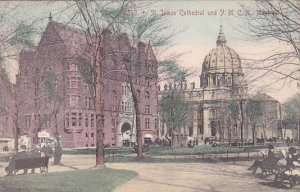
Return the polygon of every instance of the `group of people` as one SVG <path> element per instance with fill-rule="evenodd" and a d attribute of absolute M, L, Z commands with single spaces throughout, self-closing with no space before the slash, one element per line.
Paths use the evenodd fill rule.
<path fill-rule="evenodd" d="M 26 146 L 21 146 L 21 149 L 10 157 L 10 161 L 8 166 L 5 169 L 7 175 L 11 175 L 13 173 L 15 165 L 15 160 L 22 159 L 27 159 L 32 158 L 49 156 L 52 152 L 53 154 L 52 148 L 48 146 L 48 147 L 45 146 L 41 147 L 38 145 L 31 150 L 27 150 Z M 62 148 L 58 139 L 56 143 L 55 142 L 54 155 L 54 165 L 59 165 L 61 161 L 62 153 Z M 28 169 L 24 169 L 24 174 L 27 174 Z M 31 169 L 31 173 L 35 173 L 35 169 Z"/>
<path fill-rule="evenodd" d="M 8 166 L 5 169 L 7 175 L 11 175 L 13 173 L 15 165 L 15 160 L 21 159 L 25 159 L 30 158 L 40 157 L 46 154 L 40 152 L 39 148 L 36 147 L 32 150 L 28 151 L 27 152 L 26 147 L 22 146 L 20 151 L 16 152 L 15 154 L 10 157 L 10 161 Z M 24 169 L 24 174 L 27 174 L 28 169 Z M 35 173 L 35 169 L 31 169 L 31 173 Z"/>
<path fill-rule="evenodd" d="M 291 170 L 297 168 L 295 167 L 300 167 L 300 163 L 299 165 L 298 160 L 300 158 L 300 154 L 298 154 L 296 148 L 294 147 L 289 147 L 287 152 L 283 150 L 282 152 L 281 150 L 282 155 L 280 156 L 284 157 L 284 158 L 286 162 L 284 166 L 285 170 Z M 262 167 L 263 163 L 267 164 L 270 166 L 275 166 L 279 159 L 280 161 L 281 157 L 276 157 L 274 150 L 274 146 L 273 145 L 269 145 L 267 156 L 262 160 L 255 160 L 254 162 L 248 170 L 250 170 L 254 173 L 256 173 L 256 170 L 260 167 Z"/>

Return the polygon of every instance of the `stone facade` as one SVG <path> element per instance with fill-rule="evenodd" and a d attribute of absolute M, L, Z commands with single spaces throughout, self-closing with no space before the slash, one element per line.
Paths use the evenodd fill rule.
<path fill-rule="evenodd" d="M 96 120 L 92 88 L 88 83 L 90 76 L 84 73 L 88 68 L 84 68 L 83 63 L 79 58 L 86 49 L 85 36 L 82 31 L 56 22 L 51 19 L 42 35 L 41 39 L 35 50 L 30 52 L 24 51 L 20 53 L 20 72 L 17 76 L 17 81 L 20 86 L 22 106 L 20 108 L 20 127 L 23 134 L 33 135 L 46 130 L 53 137 L 59 133 L 63 147 L 88 147 L 96 145 Z M 111 146 L 122 146 L 124 140 L 136 142 L 135 112 L 130 88 L 129 77 L 132 81 L 133 86 L 138 97 L 138 105 L 141 112 L 140 119 L 143 138 L 149 138 L 153 140 L 156 138 L 157 122 L 157 61 L 151 46 L 142 42 L 133 48 L 126 34 L 114 35 L 107 29 L 104 33 L 100 51 L 102 58 L 102 78 L 101 91 L 102 123 L 104 127 L 104 144 Z M 128 72 L 122 66 L 127 64 L 132 61 Z"/>
<path fill-rule="evenodd" d="M 185 95 L 186 100 L 189 102 L 193 109 L 190 116 L 193 118 L 191 128 L 187 127 L 184 132 L 189 133 L 184 136 L 190 136 L 198 140 L 203 140 L 208 137 L 214 137 L 220 140 L 224 140 L 228 141 L 229 138 L 233 141 L 239 142 L 241 138 L 241 124 L 243 123 L 243 140 L 250 143 L 252 140 L 251 122 L 244 112 L 242 120 L 240 112 L 235 120 L 229 115 L 228 106 L 233 102 L 237 104 L 238 108 L 242 107 L 244 111 L 247 101 L 252 98 L 247 92 L 247 85 L 242 68 L 241 60 L 238 54 L 231 48 L 226 45 L 227 43 L 222 26 L 217 39 L 216 47 L 209 52 L 204 59 L 200 76 L 200 86 L 198 89 L 193 82 L 188 88 L 187 83 L 175 83 L 172 85 L 166 85 L 160 90 L 159 95 L 175 90 Z M 254 99 L 259 102 L 263 108 L 263 115 L 257 121 L 256 138 L 260 138 L 263 132 L 267 138 L 277 137 L 278 126 L 278 102 L 265 94 L 255 95 Z M 161 118 L 160 123 L 160 133 L 166 133 L 166 127 Z M 165 138 L 165 134 L 160 134 L 160 138 Z"/>

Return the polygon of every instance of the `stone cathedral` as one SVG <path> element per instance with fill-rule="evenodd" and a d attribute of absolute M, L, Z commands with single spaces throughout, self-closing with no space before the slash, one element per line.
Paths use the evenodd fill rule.
<path fill-rule="evenodd" d="M 160 96 L 165 93 L 172 92 L 181 93 L 192 107 L 189 114 L 190 122 L 180 135 L 183 139 L 183 144 L 190 139 L 196 139 L 202 141 L 208 137 L 214 137 L 218 140 L 228 141 L 229 137 L 234 142 L 239 140 L 241 136 L 241 123 L 243 123 L 243 138 L 245 142 L 251 142 L 253 135 L 257 138 L 272 138 L 278 136 L 278 101 L 269 96 L 264 93 L 258 93 L 253 96 L 247 95 L 247 83 L 242 68 L 242 63 L 238 54 L 231 48 L 227 45 L 227 41 L 221 24 L 215 48 L 209 51 L 202 64 L 202 70 L 200 76 L 200 87 L 196 87 L 194 82 L 187 86 L 187 83 L 173 83 L 168 85 L 164 85 L 163 89 L 160 89 Z M 255 132 L 253 132 L 251 119 L 243 115 L 243 121 L 240 113 L 235 120 L 229 117 L 228 104 L 233 101 L 241 104 L 245 109 L 245 104 L 250 99 L 263 104 L 262 117 L 258 117 L 257 120 Z M 167 139 L 167 128 L 162 118 L 160 118 L 160 125 L 159 138 Z"/>

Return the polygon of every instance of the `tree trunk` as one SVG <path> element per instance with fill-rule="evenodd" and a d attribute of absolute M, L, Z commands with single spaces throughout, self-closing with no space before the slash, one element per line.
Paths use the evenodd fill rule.
<path fill-rule="evenodd" d="M 93 62 L 94 63 L 96 75 L 95 73 L 95 99 L 94 104 L 96 111 L 96 167 L 104 167 L 104 146 L 103 144 L 104 140 L 102 122 L 102 116 L 101 111 L 102 113 L 101 106 L 102 108 L 101 101 L 101 76 L 100 78 L 101 70 L 101 64 L 99 59 L 98 62 L 95 58 Z"/>
<path fill-rule="evenodd" d="M 244 117 L 243 102 L 242 98 L 241 100 L 240 98 L 240 107 L 241 121 L 240 125 L 241 135 L 241 145 L 244 146 L 243 135 L 243 131 Z"/>
<path fill-rule="evenodd" d="M 138 158 L 142 158 L 144 157 L 142 149 L 142 136 L 140 124 L 140 117 L 139 112 L 136 112 L 136 117 L 137 115 L 136 122 L 137 138 L 137 156 Z"/>
<path fill-rule="evenodd" d="M 229 146 L 231 146 L 231 128 L 228 128 L 228 134 Z"/>
<path fill-rule="evenodd" d="M 96 127 L 97 131 L 96 138 L 97 136 L 96 153 L 96 167 L 103 167 L 104 165 L 104 147 L 103 143 L 104 139 L 103 134 L 102 121 L 101 114 L 98 114 L 97 112 L 96 119 Z"/>
<path fill-rule="evenodd" d="M 55 122 L 55 128 L 56 130 L 55 133 L 56 131 L 55 136 L 57 137 L 59 135 L 58 128 L 57 113 L 54 114 Z"/>
<path fill-rule="evenodd" d="M 134 88 L 131 75 L 133 74 L 129 74 L 128 75 L 129 71 L 127 67 L 125 65 L 128 78 L 131 91 L 134 104 L 134 106 L 136 117 L 136 128 L 137 150 L 137 156 L 138 158 L 142 158 L 144 157 L 142 147 L 143 143 L 142 142 L 142 135 L 141 131 L 140 116 L 139 102 L 137 97 L 136 92 Z"/>
<path fill-rule="evenodd" d="M 14 123 L 14 149 L 15 152 L 18 152 L 19 140 L 18 141 L 19 137 L 19 132 L 18 117 L 18 111 L 17 98 L 15 97 L 13 98 L 14 106 L 14 115 L 13 119 Z"/>
<path fill-rule="evenodd" d="M 256 126 L 254 122 L 252 126 L 252 136 L 253 138 L 252 139 L 253 145 L 256 145 L 256 134 L 255 133 L 256 129 L 255 131 Z"/>

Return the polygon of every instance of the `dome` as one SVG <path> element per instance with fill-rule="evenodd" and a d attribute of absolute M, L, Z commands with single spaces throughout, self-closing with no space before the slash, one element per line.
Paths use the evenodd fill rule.
<path fill-rule="evenodd" d="M 209 51 L 208 56 L 207 54 L 205 58 L 202 65 L 202 73 L 220 73 L 229 72 L 227 73 L 241 72 L 242 68 L 241 65 L 241 61 L 237 53 L 231 48 L 226 45 L 226 39 L 224 34 L 223 31 L 222 25 L 221 24 L 219 35 L 217 41 L 217 47 Z"/>
<path fill-rule="evenodd" d="M 231 48 L 226 45 L 227 42 L 224 34 L 222 25 L 221 24 L 219 34 L 216 43 L 216 48 L 210 50 L 208 54 L 206 55 L 202 65 L 202 70 L 200 80 L 201 87 L 205 87 L 209 86 L 210 87 L 231 86 L 234 84 L 239 84 L 239 82 L 243 77 L 241 62 L 239 55 Z"/>

